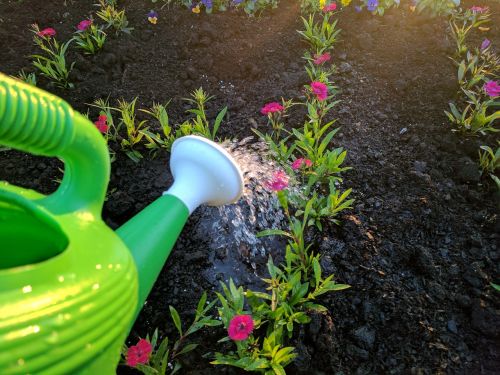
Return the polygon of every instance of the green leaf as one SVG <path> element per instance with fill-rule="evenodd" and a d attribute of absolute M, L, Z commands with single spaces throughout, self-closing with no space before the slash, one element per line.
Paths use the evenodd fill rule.
<path fill-rule="evenodd" d="M 227 107 L 224 107 L 219 113 L 216 118 L 213 128 L 212 136 L 212 140 L 215 140 L 215 137 L 221 123 L 227 111 Z"/>
<path fill-rule="evenodd" d="M 315 257 L 313 260 L 313 267 L 315 279 L 315 285 L 319 285 L 321 278 L 321 267 L 317 258 Z"/>
<path fill-rule="evenodd" d="M 293 238 L 293 236 L 289 233 L 283 230 L 275 229 L 269 229 L 258 232 L 256 235 L 257 238 L 266 236 L 277 235 L 287 236 L 288 237 Z"/>
<path fill-rule="evenodd" d="M 309 289 L 309 283 L 307 282 L 302 284 L 301 284 L 293 294 L 289 302 L 290 305 L 293 306 L 299 302 L 301 298 L 303 298 L 307 293 Z"/>
<path fill-rule="evenodd" d="M 199 345 L 194 343 L 193 344 L 189 344 L 187 345 L 177 354 L 178 356 L 189 352 L 195 349 L 195 348 Z"/>
<path fill-rule="evenodd" d="M 170 374 L 171 375 L 172 375 L 178 372 L 182 367 L 180 363 L 178 362 L 176 362 L 174 366 L 174 368 Z"/>
<path fill-rule="evenodd" d="M 284 365 L 288 364 L 291 360 L 297 356 L 298 355 L 292 352 L 295 350 L 293 347 L 286 347 L 284 348 L 283 348 L 278 351 L 273 359 L 273 362 Z"/>
<path fill-rule="evenodd" d="M 204 291 L 198 303 L 196 310 L 196 316 L 198 317 L 202 315 L 205 308 L 205 304 L 207 300 L 207 295 L 206 291 Z"/>
<path fill-rule="evenodd" d="M 286 373 L 283 367 L 277 364 L 271 364 L 273 370 L 276 375 L 286 375 Z"/>
<path fill-rule="evenodd" d="M 180 335 L 182 336 L 182 332 L 181 323 L 180 317 L 177 311 L 174 307 L 170 305 L 169 307 L 172 319 Z"/>

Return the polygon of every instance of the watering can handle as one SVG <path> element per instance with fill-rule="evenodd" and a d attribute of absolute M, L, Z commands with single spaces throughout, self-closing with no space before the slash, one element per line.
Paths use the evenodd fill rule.
<path fill-rule="evenodd" d="M 60 98 L 23 82 L 0 73 L 0 144 L 33 154 L 62 158 L 65 164 L 64 178 L 56 192 L 40 201 L 44 205 L 53 212 L 61 214 L 81 210 L 89 211 L 100 216 L 109 179 L 110 168 L 109 155 L 105 141 L 90 121 L 72 109 L 70 105 Z"/>

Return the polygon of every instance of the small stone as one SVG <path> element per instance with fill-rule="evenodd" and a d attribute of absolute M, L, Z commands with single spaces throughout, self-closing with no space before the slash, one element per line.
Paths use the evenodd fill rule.
<path fill-rule="evenodd" d="M 451 332 L 455 334 L 459 333 L 458 332 L 457 326 L 456 322 L 452 319 L 447 322 L 447 329 Z"/>
<path fill-rule="evenodd" d="M 352 71 L 352 67 L 349 63 L 345 62 L 342 62 L 339 67 L 339 72 L 343 74 L 348 73 Z"/>
<path fill-rule="evenodd" d="M 380 111 L 376 111 L 374 115 L 378 120 L 383 121 L 387 120 L 388 118 L 388 116 L 384 113 Z"/>
<path fill-rule="evenodd" d="M 354 336 L 356 340 L 360 346 L 366 349 L 372 349 L 375 341 L 376 336 L 376 332 L 373 330 L 371 330 L 368 326 L 364 326 L 354 331 Z"/>
<path fill-rule="evenodd" d="M 253 128 L 258 128 L 258 124 L 256 120 L 254 118 L 250 117 L 249 119 L 248 117 L 248 121 L 247 119 L 249 125 Z"/>
<path fill-rule="evenodd" d="M 193 66 L 188 66 L 186 69 L 187 76 L 191 79 L 193 79 L 193 80 L 197 78 L 198 74 L 196 70 Z"/>
<path fill-rule="evenodd" d="M 425 173 L 425 172 L 427 168 L 427 163 L 423 161 L 417 161 L 419 160 L 415 161 L 414 162 L 414 170 L 420 173 Z"/>

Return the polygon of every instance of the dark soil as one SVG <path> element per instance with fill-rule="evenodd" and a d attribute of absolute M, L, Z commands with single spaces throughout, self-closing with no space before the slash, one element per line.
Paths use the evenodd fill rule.
<path fill-rule="evenodd" d="M 436 373 L 495 374 L 500 367 L 500 302 L 489 282 L 499 282 L 499 196 L 491 182 L 477 171 L 477 148 L 486 141 L 494 147 L 493 139 L 461 138 L 451 132 L 443 111 L 457 91 L 455 67 L 447 57 L 454 51 L 443 20 L 416 16 L 403 7 L 380 18 L 347 11 L 339 15 L 342 34 L 334 58 L 339 70 L 335 80 L 342 100 L 334 114 L 342 128 L 334 143 L 349 150 L 348 163 L 354 169 L 345 174 L 345 186 L 355 189 L 356 208 L 345 214 L 341 227 L 330 226 L 315 238 L 326 274 L 334 273 L 338 282 L 351 284 L 351 289 L 324 297 L 320 302 L 329 307 L 329 315 L 315 317 L 301 332 L 297 344 L 299 356 L 290 372 L 337 374 L 359 373 L 432 374 Z M 217 97 L 208 108 L 211 118 L 224 106 L 229 106 L 230 118 L 221 126 L 220 136 L 239 139 L 251 135 L 253 126 L 265 131 L 265 120 L 258 112 L 263 103 L 281 98 L 298 98 L 307 79 L 301 58 L 304 48 L 296 31 L 301 28 L 299 8 L 292 0 L 256 19 L 231 12 L 209 16 L 175 8 L 159 10 L 159 24 L 150 26 L 145 17 L 152 3 L 141 1 L 122 1 L 134 29 L 130 36 L 111 37 L 104 50 L 93 58 L 72 52 L 69 59 L 77 61 L 72 75 L 77 88 L 66 91 L 51 89 L 42 79 L 40 86 L 61 96 L 83 113 L 95 98 L 131 99 L 137 95 L 142 108 L 172 99 L 168 112 L 177 123 L 186 118 L 184 97 L 199 85 Z M 130 336 L 130 343 L 159 326 L 162 333 L 174 334 L 167 307 L 173 304 L 187 322 L 202 291 L 218 288 L 211 278 L 204 276 L 211 266 L 204 242 L 194 236 L 201 214 L 193 214 L 185 228 Z M 22 68 L 31 70 L 28 56 L 34 51 L 28 26 L 36 21 L 41 27 L 56 27 L 61 40 L 68 38 L 77 23 L 95 9 L 90 1 L 77 1 L 66 6 L 47 2 L 0 0 L 0 71 L 15 75 Z M 135 164 L 120 153 L 113 166 L 109 196 L 103 213 L 107 222 L 115 229 L 160 195 L 171 182 L 167 154 Z M 1 153 L 0 179 L 47 193 L 56 189 L 60 162 L 10 151 Z M 199 339 L 202 344 L 185 365 L 185 373 L 226 373 L 226 369 L 212 367 L 200 354 L 221 350 L 216 342 L 224 333 L 216 330 Z M 487 37 L 499 46 L 499 6 L 490 2 L 496 16 Z M 294 113 L 289 119 L 289 126 L 301 126 L 302 113 Z M 96 109 L 90 109 L 91 119 L 97 116 Z M 241 272 L 255 273 L 249 266 Z"/>

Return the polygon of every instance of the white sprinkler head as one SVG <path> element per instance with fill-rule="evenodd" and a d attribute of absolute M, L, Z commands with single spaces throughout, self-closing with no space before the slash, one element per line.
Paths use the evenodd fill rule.
<path fill-rule="evenodd" d="M 218 206 L 236 202 L 241 196 L 243 189 L 243 178 L 239 167 L 227 151 L 217 144 L 203 137 L 191 135 L 179 138 L 172 144 L 170 163 L 170 169 L 175 180 L 173 185 L 164 193 L 175 196 L 185 203 L 189 210 L 190 215 L 200 204 L 207 204 L 213 206 Z"/>

